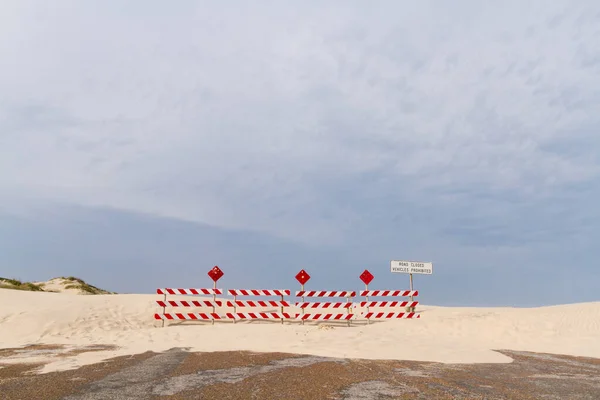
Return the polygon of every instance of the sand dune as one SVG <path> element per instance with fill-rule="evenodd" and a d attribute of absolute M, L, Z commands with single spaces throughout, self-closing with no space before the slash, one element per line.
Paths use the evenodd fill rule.
<path fill-rule="evenodd" d="M 43 371 L 72 368 L 117 356 L 151 351 L 163 351 L 177 346 L 196 351 L 248 350 L 262 352 L 286 352 L 335 357 L 429 361 L 456 363 L 511 362 L 510 358 L 494 351 L 494 349 L 518 350 L 600 358 L 600 302 L 525 309 L 507 308 L 464 308 L 421 306 L 422 318 L 415 320 L 402 320 L 348 326 L 341 325 L 333 327 L 312 324 L 248 323 L 196 323 L 174 324 L 163 328 L 152 317 L 159 309 L 155 302 L 161 296 L 153 295 L 110 295 L 84 296 L 39 292 L 29 292 L 0 289 L 0 348 L 18 347 L 35 344 L 62 344 L 75 347 L 95 345 L 118 345 L 118 350 L 93 352 L 67 356 L 46 366 Z M 24 362 L 17 355 L 2 359 L 2 362 Z M 45 361 L 45 354 L 41 352 L 38 360 Z M 28 356 L 27 362 L 37 361 Z"/>
<path fill-rule="evenodd" d="M 74 277 L 61 277 L 53 278 L 47 281 L 29 282 L 22 282 L 18 280 L 5 278 L 0 278 L 0 289 L 4 288 L 11 289 L 29 291 L 35 291 L 61 293 L 87 295 L 106 294 L 111 294 L 111 292 L 101 289 L 87 283 L 81 279 Z"/>

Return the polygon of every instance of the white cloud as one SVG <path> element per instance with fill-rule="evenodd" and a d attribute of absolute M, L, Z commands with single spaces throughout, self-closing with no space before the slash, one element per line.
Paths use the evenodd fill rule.
<path fill-rule="evenodd" d="M 71 0 L 57 9 L 44 2 L 21 1 L 0 6 L 0 157 L 0 191 L 91 205 L 99 205 L 165 215 L 228 227 L 249 228 L 309 241 L 337 240 L 369 213 L 356 200 L 389 196 L 438 207 L 469 201 L 464 194 L 426 198 L 428 191 L 470 191 L 474 187 L 487 192 L 514 194 L 532 202 L 552 196 L 566 185 L 591 182 L 598 177 L 597 130 L 600 123 L 600 69 L 598 27 L 600 8 L 595 2 L 505 2 L 492 6 L 477 2 L 383 2 L 367 6 L 360 2 L 316 3 L 279 3 L 149 2 L 104 2 L 98 7 Z M 351 181 L 363 182 L 365 175 L 372 176 L 379 193 L 366 194 Z M 592 143 L 576 152 L 561 152 L 560 145 L 573 142 Z"/>

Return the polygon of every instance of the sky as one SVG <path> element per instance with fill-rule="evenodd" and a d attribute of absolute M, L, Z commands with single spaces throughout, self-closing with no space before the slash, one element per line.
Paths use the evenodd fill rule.
<path fill-rule="evenodd" d="M 408 289 L 408 276 L 390 273 L 390 259 L 432 261 L 435 273 L 414 278 L 422 303 L 455 306 L 534 306 L 600 300 L 600 180 L 600 4 L 594 0 L 569 1 L 376 1 L 230 2 L 137 0 L 104 2 L 0 0 L 0 276 L 38 281 L 71 274 L 103 288 L 126 293 L 153 293 L 157 287 L 211 287 L 206 272 L 216 264 L 226 273 L 218 285 L 224 288 L 300 288 L 293 276 L 302 268 L 312 276 L 306 289 L 353 290 L 364 288 L 357 276 L 366 268 L 375 275 L 371 289 Z"/>

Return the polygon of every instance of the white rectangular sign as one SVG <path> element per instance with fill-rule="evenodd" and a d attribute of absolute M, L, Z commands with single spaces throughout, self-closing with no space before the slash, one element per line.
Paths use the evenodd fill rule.
<path fill-rule="evenodd" d="M 391 260 L 391 272 L 394 273 L 420 274 L 432 274 L 433 270 L 433 263 L 429 262 L 409 261 Z"/>

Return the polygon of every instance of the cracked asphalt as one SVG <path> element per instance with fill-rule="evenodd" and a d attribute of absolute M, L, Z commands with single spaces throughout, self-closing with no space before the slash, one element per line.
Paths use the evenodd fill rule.
<path fill-rule="evenodd" d="M 227 352 L 193 353 L 176 348 L 163 353 L 147 353 L 112 359 L 102 363 L 84 366 L 74 370 L 38 374 L 39 364 L 12 364 L 5 362 L 14 351 L 24 352 L 28 349 L 0 349 L 0 396 L 2 400 L 25 399 L 65 399 L 70 400 L 131 399 L 343 399 L 353 400 L 386 399 L 579 399 L 600 400 L 600 359 L 520 352 L 500 351 L 516 360 L 509 364 L 446 364 L 404 361 L 383 361 L 339 359 L 276 353 Z M 39 346 L 29 350 L 40 352 Z"/>

